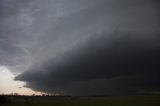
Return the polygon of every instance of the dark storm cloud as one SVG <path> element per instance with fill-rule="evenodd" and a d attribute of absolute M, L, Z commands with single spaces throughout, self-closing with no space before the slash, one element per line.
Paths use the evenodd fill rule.
<path fill-rule="evenodd" d="M 0 65 L 5 66 L 6 66 L 12 69 L 13 73 L 15 73 L 19 71 L 19 69 L 24 70 L 25 64 L 28 63 L 28 57 L 25 49 L 20 47 L 23 46 L 21 45 L 22 41 L 24 44 L 26 39 L 27 40 L 29 39 L 26 35 L 21 32 L 23 32 L 19 25 L 20 20 L 17 20 L 21 9 L 28 5 L 28 2 L 24 2 L 17 0 L 1 0 L 0 3 Z"/>
<path fill-rule="evenodd" d="M 79 0 L 28 0 L 30 1 L 22 0 L 2 0 L 0 4 L 0 49 L 0 65 L 8 66 L 13 73 L 21 72 L 21 74 L 14 79 L 26 82 L 26 86 L 34 90 L 52 93 L 61 93 L 75 95 L 95 95 L 99 94 L 103 95 L 120 95 L 131 94 L 141 90 L 159 90 L 159 67 L 158 62 L 160 59 L 160 36 L 159 38 L 160 30 L 159 31 L 160 25 L 159 21 L 160 17 L 159 12 L 159 0 Z"/>
<path fill-rule="evenodd" d="M 57 89 L 64 91 L 66 90 L 68 86 L 73 86 L 72 90 L 74 91 L 74 89 L 79 90 L 84 86 L 87 86 L 91 83 L 87 83 L 90 81 L 95 85 L 99 83 L 103 83 L 101 87 L 109 86 L 120 83 L 121 90 L 122 90 L 128 93 L 132 93 L 129 88 L 131 87 L 133 91 L 143 88 L 159 89 L 159 77 L 160 73 L 159 72 L 160 68 L 159 65 L 160 55 L 160 51 L 159 47 L 160 47 L 158 35 L 152 35 L 155 37 L 151 40 L 145 40 L 141 38 L 137 39 L 131 38 L 135 35 L 141 36 L 143 35 L 117 32 L 119 33 L 114 33 L 108 37 L 104 37 L 109 33 L 105 33 L 102 35 L 98 35 L 101 36 L 97 38 L 93 38 L 86 43 L 84 47 L 80 47 L 75 50 L 72 50 L 68 52 L 64 53 L 64 57 L 62 59 L 59 63 L 54 63 L 54 59 L 47 60 L 44 64 L 38 68 L 29 70 L 16 78 L 28 82 L 28 87 L 35 88 L 35 90 L 43 90 L 47 92 L 51 92 Z M 79 84 L 83 86 L 74 87 L 76 82 L 83 82 Z M 98 86 L 94 86 L 89 89 L 96 89 Z M 114 78 L 119 78 L 120 80 L 115 81 Z M 119 91 L 119 95 L 120 94 L 125 92 Z M 102 94 L 105 93 L 107 94 L 104 89 Z M 97 79 L 105 79 L 101 80 L 95 81 Z M 112 78 L 114 82 L 112 84 Z M 92 80 L 95 80 L 94 84 Z M 128 89 L 131 92 L 127 92 Z M 81 95 L 82 93 L 77 92 Z M 110 83 L 109 85 L 106 83 Z M 96 93 L 97 92 L 91 92 Z M 123 77 L 121 78 L 118 77 Z M 68 92 L 70 91 L 65 91 Z"/>

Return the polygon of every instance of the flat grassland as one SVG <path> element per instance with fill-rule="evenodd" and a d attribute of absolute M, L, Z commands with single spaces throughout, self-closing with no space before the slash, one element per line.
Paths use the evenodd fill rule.
<path fill-rule="evenodd" d="M 45 96 L 43 97 L 12 97 L 12 99 L 11 103 L 0 104 L 0 106 L 160 106 L 160 96 L 117 96 L 99 97 L 49 97 Z"/>

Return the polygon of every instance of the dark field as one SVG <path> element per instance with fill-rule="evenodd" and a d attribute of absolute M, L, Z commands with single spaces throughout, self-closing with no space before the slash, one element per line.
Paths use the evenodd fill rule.
<path fill-rule="evenodd" d="M 12 99 L 8 102 L 10 103 L 1 103 L 0 106 L 160 106 L 160 96 L 126 96 L 108 97 L 50 97 L 46 96 L 42 97 L 35 97 L 17 96 L 12 97 L 8 96 L 10 97 L 4 97 L 8 99 L 8 98 Z"/>

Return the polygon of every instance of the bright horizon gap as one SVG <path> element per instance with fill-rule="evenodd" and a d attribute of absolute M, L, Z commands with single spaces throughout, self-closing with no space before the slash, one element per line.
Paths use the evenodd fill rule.
<path fill-rule="evenodd" d="M 29 88 L 24 87 L 25 83 L 26 82 L 20 81 L 15 81 L 14 79 L 15 75 L 13 74 L 12 73 L 8 68 L 4 66 L 0 66 L 0 81 L 1 79 L 0 84 L 0 94 L 11 94 L 18 93 L 20 95 L 30 95 L 35 94 L 39 95 L 43 94 L 41 92 L 37 92 L 32 90 Z"/>

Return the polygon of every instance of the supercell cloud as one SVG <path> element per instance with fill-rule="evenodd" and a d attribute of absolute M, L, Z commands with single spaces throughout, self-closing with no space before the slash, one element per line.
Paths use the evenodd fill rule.
<path fill-rule="evenodd" d="M 160 91 L 160 68 L 159 64 L 160 58 L 160 8 L 159 9 L 160 2 L 156 0 L 81 0 L 6 0 L 1 0 L 0 5 L 0 64 L 7 67 L 16 75 L 15 80 L 23 81 L 26 82 L 26 87 L 30 88 L 36 91 L 51 93 L 58 93 L 70 95 L 122 95 L 135 94 L 142 91 Z"/>

